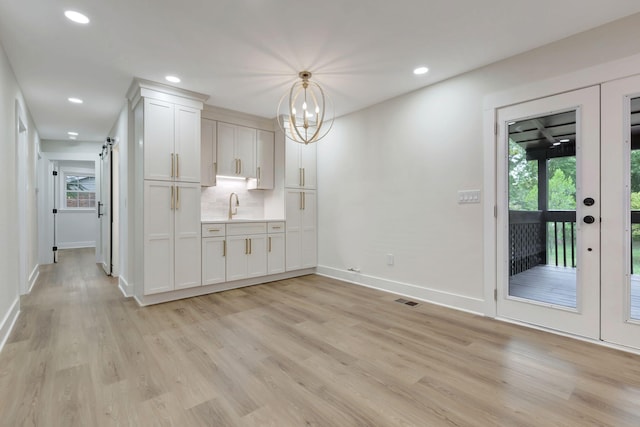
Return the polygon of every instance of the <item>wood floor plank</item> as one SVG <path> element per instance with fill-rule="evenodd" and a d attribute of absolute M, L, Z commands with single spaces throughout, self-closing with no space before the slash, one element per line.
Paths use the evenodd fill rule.
<path fill-rule="evenodd" d="M 313 275 L 142 308 L 119 293 L 116 280 L 105 276 L 90 249 L 60 251 L 60 263 L 43 267 L 34 291 L 21 299 L 21 313 L 0 357 L 0 426 L 213 426 L 217 427 L 362 426 L 640 426 L 640 356 L 425 303 L 412 307 L 395 302 L 398 296 Z"/>

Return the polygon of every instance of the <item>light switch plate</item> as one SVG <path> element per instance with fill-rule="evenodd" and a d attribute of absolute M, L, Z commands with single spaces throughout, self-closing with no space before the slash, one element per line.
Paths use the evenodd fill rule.
<path fill-rule="evenodd" d="M 480 203 L 480 190 L 462 190 L 458 192 L 458 204 L 469 204 Z"/>

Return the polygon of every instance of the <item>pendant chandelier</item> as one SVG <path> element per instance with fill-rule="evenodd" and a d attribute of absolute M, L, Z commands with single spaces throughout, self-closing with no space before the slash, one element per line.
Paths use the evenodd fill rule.
<path fill-rule="evenodd" d="M 314 143 L 326 136 L 333 124 L 334 117 L 333 106 L 321 87 L 318 83 L 309 81 L 312 75 L 310 71 L 303 71 L 298 74 L 301 80 L 294 83 L 289 92 L 283 95 L 278 106 L 278 122 L 286 137 L 296 142 L 305 144 Z"/>

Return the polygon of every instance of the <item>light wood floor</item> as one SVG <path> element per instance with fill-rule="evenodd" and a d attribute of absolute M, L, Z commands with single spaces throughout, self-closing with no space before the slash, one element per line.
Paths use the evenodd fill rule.
<path fill-rule="evenodd" d="M 62 251 L 58 265 L 44 267 L 34 291 L 22 299 L 22 313 L 0 357 L 0 426 L 338 426 L 584 426 L 589 425 L 640 426 L 640 357 L 633 355 L 428 304 L 412 307 L 394 302 L 396 296 L 316 276 L 294 279 L 144 308 L 120 295 L 115 281 L 104 276 L 88 250 Z"/>

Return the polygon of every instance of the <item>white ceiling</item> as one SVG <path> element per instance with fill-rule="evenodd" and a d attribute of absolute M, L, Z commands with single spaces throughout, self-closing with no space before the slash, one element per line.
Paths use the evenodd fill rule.
<path fill-rule="evenodd" d="M 117 117 L 134 76 L 163 83 L 165 74 L 179 75 L 183 81 L 176 86 L 210 95 L 208 104 L 272 118 L 279 100 L 301 70 L 308 68 L 331 96 L 339 116 L 487 64 L 640 11 L 639 0 L 539 0 L 533 1 L 489 0 L 181 0 L 0 0 L 0 42 L 4 46 L 42 139 L 66 139 L 69 130 L 80 132 L 79 139 L 103 141 Z M 67 21 L 62 12 L 73 8 L 91 17 L 91 24 L 84 26 Z M 413 67 L 426 64 L 431 71 L 425 76 L 413 76 Z M 67 97 L 83 98 L 83 105 L 69 104 Z"/>

